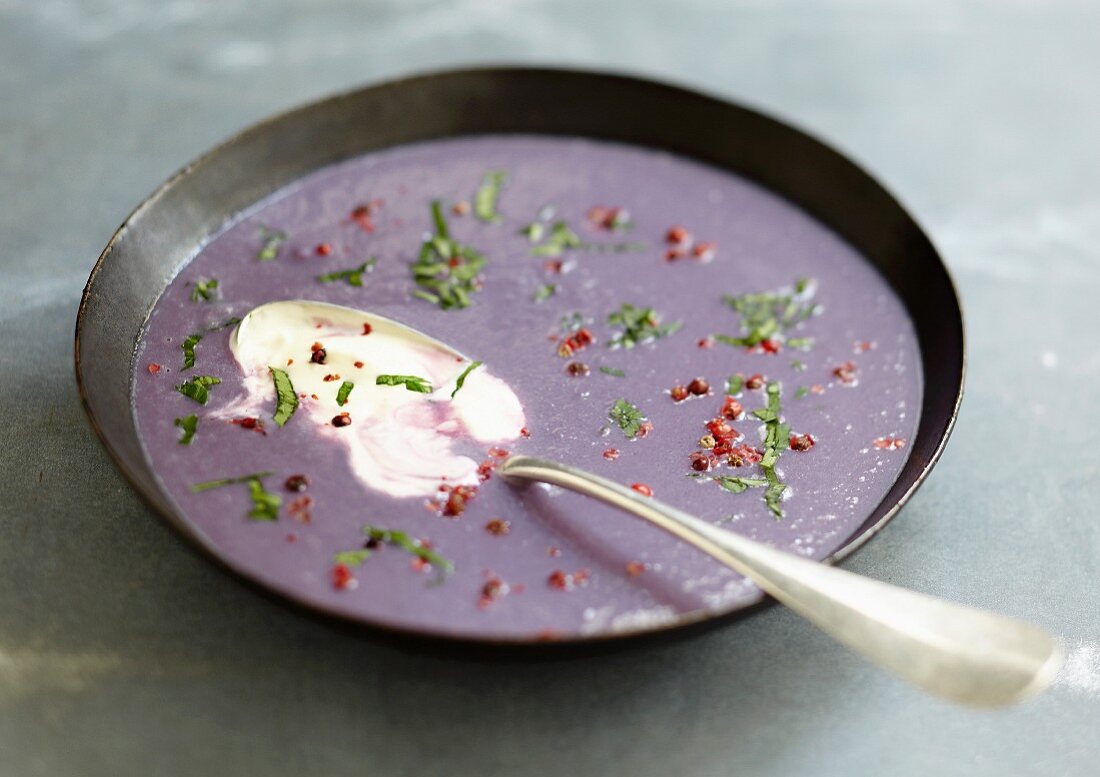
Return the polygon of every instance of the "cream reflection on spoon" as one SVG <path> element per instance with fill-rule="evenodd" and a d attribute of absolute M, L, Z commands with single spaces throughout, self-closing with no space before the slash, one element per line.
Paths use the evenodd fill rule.
<path fill-rule="evenodd" d="M 473 458 L 454 452 L 454 442 L 463 436 L 485 444 L 515 441 L 526 422 L 522 406 L 511 388 L 482 365 L 468 372 L 456 393 L 456 382 L 473 362 L 444 344 L 392 320 L 344 306 L 305 300 L 289 300 L 264 304 L 246 314 L 231 337 L 231 349 L 244 374 L 245 396 L 221 412 L 222 416 L 253 415 L 269 418 L 276 401 L 270 367 L 286 371 L 301 402 L 289 424 L 309 423 L 319 436 L 346 449 L 351 470 L 364 485 L 396 497 L 433 496 L 444 478 L 448 484 L 476 485 L 478 464 Z M 375 385 L 379 375 L 411 376 L 424 379 L 430 386 L 430 394 L 410 390 L 403 384 Z M 342 406 L 337 401 L 344 382 L 354 383 Z M 345 425 L 335 419 L 345 413 L 350 422 Z"/>

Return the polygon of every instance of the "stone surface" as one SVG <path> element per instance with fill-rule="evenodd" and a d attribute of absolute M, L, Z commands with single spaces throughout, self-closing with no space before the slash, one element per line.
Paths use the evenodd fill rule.
<path fill-rule="evenodd" d="M 1100 254 L 1100 197 L 1092 180 L 1100 166 L 1100 103 L 1094 98 L 1100 6 L 1086 2 L 723 2 L 443 1 L 289 3 L 0 0 L 0 386 L 0 442 L 5 470 L 0 495 L 0 775 L 346 774 L 605 774 L 610 775 L 1093 774 L 1100 755 L 1100 564 L 1100 449 L 1091 440 L 1098 422 Z M 338 90 L 409 71 L 489 60 L 569 64 L 628 70 L 673 79 L 752 103 L 816 131 L 869 166 L 910 205 L 940 246 L 957 277 L 968 315 L 970 359 L 968 393 L 956 435 L 931 480 L 889 529 L 847 563 L 854 571 L 1037 621 L 1065 638 L 1070 660 L 1052 691 L 1014 710 L 981 712 L 951 708 L 884 676 L 779 607 L 691 641 L 589 659 L 522 665 L 417 656 L 314 622 L 246 590 L 183 546 L 126 488 L 87 428 L 72 385 L 71 334 L 79 292 L 98 252 L 126 213 L 173 170 L 227 134 L 274 111 Z"/>

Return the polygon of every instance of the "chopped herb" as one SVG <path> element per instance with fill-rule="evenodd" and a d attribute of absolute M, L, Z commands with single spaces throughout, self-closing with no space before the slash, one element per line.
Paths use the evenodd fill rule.
<path fill-rule="evenodd" d="M 413 292 L 414 296 L 436 304 L 444 310 L 469 307 L 470 295 L 480 288 L 479 275 L 487 262 L 481 253 L 451 239 L 440 201 L 431 202 L 431 211 L 436 233 L 423 241 L 417 260 L 411 266 L 415 283 L 422 288 Z"/>
<path fill-rule="evenodd" d="M 631 439 L 636 438 L 643 424 L 647 419 L 645 415 L 633 404 L 621 397 L 614 404 L 609 411 L 608 416 L 622 431 L 627 438 Z"/>
<path fill-rule="evenodd" d="M 283 244 L 287 238 L 286 234 L 280 231 L 272 230 L 265 226 L 261 225 L 260 228 L 261 235 L 264 239 L 263 245 L 257 255 L 257 259 L 261 261 L 271 261 L 277 259 Z"/>
<path fill-rule="evenodd" d="M 182 433 L 178 440 L 179 444 L 186 445 L 190 444 L 196 432 L 198 423 L 198 417 L 194 413 L 185 417 L 177 417 L 174 421 L 174 425 L 182 430 Z"/>
<path fill-rule="evenodd" d="M 333 562 L 337 564 L 344 564 L 348 566 L 358 566 L 370 556 L 371 552 L 368 548 L 356 550 L 339 552 L 333 555 Z"/>
<path fill-rule="evenodd" d="M 194 376 L 184 383 L 177 386 L 177 390 L 182 394 L 203 405 L 207 404 L 209 397 L 209 387 L 221 383 L 220 379 L 212 376 Z"/>
<path fill-rule="evenodd" d="M 727 380 L 726 393 L 730 395 L 736 395 L 741 393 L 743 388 L 744 382 L 743 375 L 731 375 Z"/>
<path fill-rule="evenodd" d="M 336 400 L 337 404 L 341 407 L 345 405 L 351 392 L 354 387 L 354 383 L 350 381 L 344 381 L 339 389 L 337 393 Z"/>
<path fill-rule="evenodd" d="M 265 490 L 260 479 L 253 478 L 247 481 L 249 486 L 253 507 L 248 516 L 256 520 L 274 521 L 278 519 L 278 511 L 283 499 L 279 495 Z"/>
<path fill-rule="evenodd" d="M 585 325 L 585 317 L 579 312 L 574 312 L 563 315 L 559 321 L 558 328 L 563 333 L 571 333 L 577 331 Z"/>
<path fill-rule="evenodd" d="M 402 531 L 383 529 L 369 525 L 363 527 L 363 532 L 372 540 L 396 546 L 427 563 L 432 565 L 440 574 L 441 578 L 453 572 L 453 564 L 420 541 L 412 538 L 406 533 Z"/>
<path fill-rule="evenodd" d="M 195 484 L 191 486 L 191 492 L 198 493 L 230 485 L 239 484 L 255 480 L 261 480 L 273 474 L 270 470 L 240 476 L 225 478 Z"/>
<path fill-rule="evenodd" d="M 735 476 L 716 475 L 712 476 L 704 475 L 701 473 L 689 473 L 688 477 L 715 481 L 724 489 L 736 494 L 742 493 L 749 488 L 756 487 L 763 487 L 768 485 L 767 479 L 761 478 L 750 478 Z"/>
<path fill-rule="evenodd" d="M 629 304 L 623 304 L 619 309 L 608 315 L 608 325 L 621 327 L 622 331 L 615 333 L 608 344 L 613 348 L 623 347 L 629 349 L 640 343 L 648 343 L 676 332 L 682 326 L 681 321 L 670 324 L 659 324 L 659 317 L 653 308 L 639 308 Z"/>
<path fill-rule="evenodd" d="M 208 325 L 206 329 L 207 332 L 212 332 L 221 330 L 240 323 L 242 319 L 239 317 L 231 317 L 221 322 L 218 322 Z"/>
<path fill-rule="evenodd" d="M 316 277 L 318 281 L 324 283 L 329 283 L 344 280 L 349 286 L 360 287 L 363 285 L 363 275 L 370 272 L 377 263 L 377 258 L 373 256 L 359 266 L 360 267 L 324 274 Z"/>
<path fill-rule="evenodd" d="M 545 234 L 545 225 L 539 221 L 534 221 L 524 227 L 520 230 L 520 234 L 524 235 L 530 243 L 535 244 L 540 242 Z"/>
<path fill-rule="evenodd" d="M 203 336 L 200 332 L 188 336 L 180 346 L 184 354 L 183 369 L 189 369 L 194 367 L 195 363 L 195 347 L 201 340 Z"/>
<path fill-rule="evenodd" d="M 269 367 L 276 393 L 276 409 L 273 415 L 273 419 L 278 426 L 283 427 L 294 414 L 298 406 L 298 397 L 288 374 L 285 370 L 273 367 Z"/>
<path fill-rule="evenodd" d="M 544 284 L 537 289 L 532 298 L 535 303 L 544 301 L 554 295 L 558 291 L 558 286 L 554 284 Z"/>
<path fill-rule="evenodd" d="M 477 190 L 475 196 L 474 210 L 477 217 L 483 221 L 490 222 L 499 222 L 502 218 L 496 209 L 500 191 L 507 177 L 503 171 L 490 171 L 485 176 L 481 185 Z"/>
<path fill-rule="evenodd" d="M 601 373 L 611 376 L 616 377 L 622 378 L 626 377 L 626 373 L 622 370 L 617 368 L 613 368 L 605 366 L 602 366 L 599 368 Z"/>
<path fill-rule="evenodd" d="M 795 338 L 788 338 L 786 341 L 786 345 L 791 348 L 807 350 L 812 348 L 814 342 L 813 338 L 803 337 L 799 337 Z"/>
<path fill-rule="evenodd" d="M 397 375 L 388 374 L 384 375 L 378 375 L 376 379 L 376 385 L 396 386 L 403 385 L 409 391 L 421 393 L 432 393 L 433 389 L 430 383 L 427 379 L 417 376 Z"/>
<path fill-rule="evenodd" d="M 567 250 L 579 248 L 584 245 L 579 235 L 564 221 L 557 221 L 551 226 L 546 242 L 533 246 L 530 250 L 531 254 L 537 256 L 559 256 Z"/>
<path fill-rule="evenodd" d="M 456 385 L 450 396 L 453 399 L 458 392 L 463 386 L 468 375 L 475 369 L 482 365 L 483 363 L 479 361 L 471 362 L 456 379 Z"/>
<path fill-rule="evenodd" d="M 793 360 L 790 365 L 793 370 L 801 372 L 806 370 L 806 364 L 800 360 Z M 790 342 L 788 340 L 788 345 Z"/>
<path fill-rule="evenodd" d="M 529 252 L 535 256 L 544 256 L 557 257 L 570 250 L 579 250 L 601 252 L 624 252 L 645 250 L 647 246 L 642 243 L 599 243 L 585 242 L 569 225 L 566 221 L 558 220 L 550 226 L 548 236 L 543 224 L 537 221 L 527 225 L 521 231 L 532 244 Z M 545 242 L 540 242 L 546 235 Z"/>
<path fill-rule="evenodd" d="M 715 339 L 732 346 L 752 348 L 766 341 L 786 342 L 791 348 L 809 348 L 812 344 L 811 338 L 785 338 L 786 332 L 815 314 L 819 308 L 810 301 L 814 292 L 813 280 L 802 278 L 792 288 L 759 293 L 751 293 L 736 297 L 727 295 L 722 300 L 740 315 L 742 336 L 716 335 Z"/>
<path fill-rule="evenodd" d="M 217 291 L 219 283 L 217 279 L 212 279 L 208 280 L 200 280 L 196 281 L 190 295 L 191 301 L 197 303 L 202 301 L 208 302 L 217 297 Z"/>
<path fill-rule="evenodd" d="M 802 386 L 797 389 L 795 394 L 795 398 L 799 399 L 803 398 L 809 394 L 809 390 L 806 386 Z"/>

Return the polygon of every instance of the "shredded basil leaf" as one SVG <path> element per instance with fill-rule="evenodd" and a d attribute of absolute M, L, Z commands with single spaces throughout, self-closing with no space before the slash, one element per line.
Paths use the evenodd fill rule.
<path fill-rule="evenodd" d="M 200 332 L 188 336 L 181 345 L 181 349 L 184 353 L 183 368 L 185 370 L 195 367 L 195 347 L 201 340 L 203 336 Z"/>
<path fill-rule="evenodd" d="M 622 370 L 617 368 L 613 368 L 605 366 L 602 366 L 599 368 L 601 373 L 611 376 L 616 377 L 622 378 L 626 377 L 626 373 Z"/>
<path fill-rule="evenodd" d="M 608 345 L 613 348 L 623 347 L 629 349 L 638 344 L 648 343 L 667 336 L 679 330 L 683 323 L 660 324 L 658 315 L 653 308 L 640 308 L 630 304 L 622 304 L 619 309 L 609 314 L 607 320 L 609 325 L 622 328 L 614 334 Z"/>
<path fill-rule="evenodd" d="M 190 296 L 191 301 L 197 303 L 201 301 L 209 302 L 217 297 L 217 291 L 219 283 L 217 279 L 212 279 L 208 280 L 201 280 L 195 281 Z"/>
<path fill-rule="evenodd" d="M 349 285 L 355 287 L 359 287 L 363 286 L 363 275 L 370 272 L 377 263 L 377 258 L 373 256 L 358 267 L 345 270 L 337 271 L 317 276 L 318 281 L 324 283 L 329 283 L 343 280 Z"/>
<path fill-rule="evenodd" d="M 477 217 L 483 221 L 490 222 L 499 222 L 502 217 L 497 211 L 497 204 L 502 186 L 507 178 L 507 174 L 502 171 L 491 171 L 485 175 L 481 185 L 477 190 L 475 196 L 474 210 Z"/>
<path fill-rule="evenodd" d="M 213 376 L 194 376 L 184 383 L 177 386 L 177 391 L 202 405 L 207 404 L 209 397 L 209 387 L 221 383 L 220 379 Z"/>
<path fill-rule="evenodd" d="M 339 564 L 343 564 L 347 566 L 358 566 L 371 555 L 371 551 L 365 548 L 356 550 L 346 551 L 339 552 L 333 555 L 333 562 Z"/>
<path fill-rule="evenodd" d="M 722 300 L 740 315 L 742 336 L 715 335 L 715 339 L 731 346 L 752 348 L 767 340 L 782 342 L 793 348 L 807 349 L 812 346 L 812 339 L 803 337 L 786 339 L 786 333 L 819 311 L 819 307 L 811 301 L 815 289 L 812 279 L 801 278 L 791 287 L 765 292 L 745 294 L 740 296 L 725 295 Z"/>
<path fill-rule="evenodd" d="M 280 231 L 272 230 L 265 226 L 261 225 L 260 230 L 261 235 L 264 239 L 262 246 L 257 255 L 257 259 L 261 261 L 271 261 L 277 259 L 283 244 L 287 238 L 286 234 Z"/>
<path fill-rule="evenodd" d="M 252 479 L 248 481 L 253 507 L 248 516 L 256 520 L 274 521 L 278 519 L 278 512 L 282 499 L 280 495 L 266 491 L 260 479 Z"/>
<path fill-rule="evenodd" d="M 558 286 L 554 284 L 544 284 L 538 288 L 532 297 L 532 300 L 537 303 L 544 301 L 557 293 Z"/>
<path fill-rule="evenodd" d="M 376 385 L 396 386 L 403 385 L 409 391 L 421 393 L 432 393 L 433 389 L 430 383 L 427 379 L 418 376 L 398 375 L 387 374 L 376 376 Z"/>
<path fill-rule="evenodd" d="M 354 387 L 354 383 L 350 381 L 344 381 L 337 392 L 336 400 L 337 404 L 341 407 L 345 405 L 351 392 Z"/>
<path fill-rule="evenodd" d="M 431 211 L 436 233 L 423 241 L 417 260 L 411 266 L 414 282 L 421 288 L 414 291 L 412 295 L 438 305 L 444 310 L 464 308 L 471 304 L 470 296 L 480 288 L 479 276 L 486 263 L 484 255 L 451 239 L 440 201 L 431 202 Z"/>
<path fill-rule="evenodd" d="M 299 404 L 298 397 L 289 376 L 285 370 L 273 367 L 269 367 L 276 393 L 276 409 L 273 415 L 273 419 L 278 426 L 282 427 L 288 422 L 295 412 Z"/>
<path fill-rule="evenodd" d="M 644 414 L 633 404 L 624 398 L 619 398 L 613 405 L 609 411 L 608 416 L 621 430 L 627 438 L 633 439 L 637 436 L 643 423 L 647 420 Z"/>
<path fill-rule="evenodd" d="M 795 394 L 795 398 L 799 399 L 803 398 L 809 394 L 809 390 L 806 386 L 802 386 L 797 389 Z"/>
<path fill-rule="evenodd" d="M 271 471 L 263 471 L 244 475 L 219 479 L 198 483 L 191 486 L 191 491 L 195 493 L 199 493 L 216 488 L 243 483 L 254 480 L 261 480 L 273 474 Z"/>
<path fill-rule="evenodd" d="M 727 380 L 726 393 L 730 395 L 738 395 L 743 391 L 744 379 L 742 375 L 732 375 Z"/>
<path fill-rule="evenodd" d="M 181 429 L 181 435 L 178 440 L 179 444 L 186 445 L 190 444 L 196 432 L 198 423 L 198 417 L 194 413 L 188 416 L 175 418 L 174 425 Z"/>
<path fill-rule="evenodd" d="M 221 322 L 216 322 L 207 326 L 206 331 L 211 332 L 218 331 L 240 323 L 242 319 L 239 317 L 231 317 Z"/>
<path fill-rule="evenodd" d="M 396 546 L 433 566 L 440 573 L 441 577 L 450 574 L 453 570 L 453 564 L 436 552 L 419 541 L 414 539 L 402 531 L 384 529 L 368 525 L 363 527 L 363 533 L 373 540 Z"/>
<path fill-rule="evenodd" d="M 450 395 L 452 400 L 458 392 L 463 386 L 468 375 L 475 369 L 483 365 L 482 361 L 475 361 L 470 363 L 456 379 L 456 386 Z"/>

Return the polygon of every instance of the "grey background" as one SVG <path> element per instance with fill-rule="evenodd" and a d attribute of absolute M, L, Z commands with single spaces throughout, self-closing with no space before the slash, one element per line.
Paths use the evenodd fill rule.
<path fill-rule="evenodd" d="M 1051 1 L 622 2 L 475 0 L 286 3 L 0 0 L 0 535 L 0 775 L 362 774 L 844 775 L 1087 775 L 1100 769 L 1100 646 L 1097 404 L 1100 273 L 1100 98 L 1100 3 Z M 609 66 L 674 79 L 746 101 L 811 128 L 870 167 L 909 204 L 940 246 L 960 285 L 969 320 L 969 390 L 954 439 L 934 476 L 890 528 L 847 563 L 854 571 L 1037 621 L 1064 637 L 1070 659 L 1053 690 L 1020 708 L 992 713 L 953 709 L 877 672 L 778 607 L 690 642 L 591 659 L 527 666 L 430 659 L 379 646 L 306 619 L 251 593 L 185 548 L 128 490 L 94 440 L 75 397 L 70 361 L 73 320 L 81 288 L 98 252 L 129 210 L 174 169 L 226 135 L 274 111 L 344 88 L 418 69 L 491 61 Z"/>

